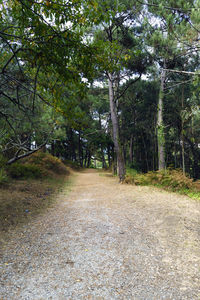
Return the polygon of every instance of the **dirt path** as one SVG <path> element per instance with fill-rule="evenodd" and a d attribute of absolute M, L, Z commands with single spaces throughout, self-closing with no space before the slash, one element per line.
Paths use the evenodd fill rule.
<path fill-rule="evenodd" d="M 183 196 L 160 191 L 149 187 L 138 187 L 118 184 L 116 179 L 101 175 L 92 170 L 76 175 L 70 194 L 64 190 L 58 197 L 58 201 L 54 208 L 49 209 L 46 214 L 40 216 L 17 232 L 13 232 L 9 241 L 3 249 L 1 269 L 1 278 L 0 299 L 31 299 L 35 300 L 42 299 L 79 299 L 133 299 L 142 300 L 161 299 L 200 300 L 200 203 Z"/>

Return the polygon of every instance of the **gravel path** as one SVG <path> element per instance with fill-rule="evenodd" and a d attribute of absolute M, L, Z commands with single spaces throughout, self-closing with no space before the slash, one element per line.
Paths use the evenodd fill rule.
<path fill-rule="evenodd" d="M 66 193 L 67 187 L 58 197 L 56 205 L 20 229 L 10 234 L 10 241 L 5 244 L 2 253 L 0 299 L 29 299 L 33 300 L 44 299 L 68 299 L 104 299 L 108 300 L 115 299 L 152 300 L 153 299 L 200 300 L 200 202 L 192 200 L 186 197 L 162 191 L 149 187 L 140 187 L 118 184 L 116 179 L 109 176 L 104 176 L 94 171 L 90 170 L 76 175 L 70 193 Z"/>

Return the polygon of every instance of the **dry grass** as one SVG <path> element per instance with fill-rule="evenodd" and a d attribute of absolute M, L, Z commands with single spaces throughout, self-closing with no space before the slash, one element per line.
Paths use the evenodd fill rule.
<path fill-rule="evenodd" d="M 125 179 L 125 183 L 139 185 L 152 185 L 163 188 L 167 190 L 168 190 L 181 193 L 181 194 L 185 194 L 192 198 L 196 199 L 200 199 L 200 182 L 199 180 L 195 182 L 190 178 L 187 176 L 183 174 L 182 170 L 177 169 L 175 170 L 167 169 L 169 170 L 159 171 L 153 171 L 143 174 L 134 174 L 128 173 L 128 174 Z"/>
<path fill-rule="evenodd" d="M 69 173 L 66 167 L 62 161 L 58 158 L 47 153 L 41 152 L 43 151 L 39 151 L 35 153 L 22 161 L 22 162 L 26 164 L 30 164 L 38 167 L 41 171 L 42 175 L 48 176 L 52 176 L 54 174 L 61 174 L 59 175 L 67 174 Z"/>
<path fill-rule="evenodd" d="M 4 235 L 11 228 L 15 227 L 28 221 L 32 217 L 44 211 L 48 207 L 53 204 L 56 198 L 55 195 L 61 190 L 68 180 L 68 176 L 55 175 L 51 179 L 41 180 L 36 180 L 32 179 L 26 180 L 13 180 L 5 185 L 0 187 L 0 236 Z"/>
<path fill-rule="evenodd" d="M 25 223 L 33 217 L 40 213 L 45 211 L 45 209 L 55 202 L 56 196 L 60 190 L 62 190 L 64 186 L 69 180 L 70 169 L 65 166 L 61 161 L 61 160 L 47 153 L 37 152 L 23 160 L 20 161 L 10 166 L 7 170 L 9 176 L 7 181 L 3 181 L 0 185 L 0 238 L 6 238 L 8 230 Z"/>

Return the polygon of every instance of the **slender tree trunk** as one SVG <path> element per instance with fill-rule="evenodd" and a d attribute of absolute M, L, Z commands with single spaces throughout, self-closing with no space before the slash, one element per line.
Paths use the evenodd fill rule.
<path fill-rule="evenodd" d="M 100 146 L 101 148 L 102 165 L 102 168 L 105 169 L 107 168 L 105 157 L 104 152 L 103 145 L 102 142 Z M 101 133 L 102 127 L 101 120 L 101 116 L 99 112 L 99 129 Z"/>
<path fill-rule="evenodd" d="M 175 170 L 177 167 L 177 158 L 176 147 L 175 140 L 174 143 L 174 164 Z"/>
<path fill-rule="evenodd" d="M 146 169 L 148 173 L 149 170 L 148 155 L 147 152 L 146 144 L 145 141 L 144 136 L 142 133 L 142 137 L 144 148 L 145 157 L 146 163 Z"/>
<path fill-rule="evenodd" d="M 129 149 L 129 162 L 131 166 L 133 163 L 133 135 L 131 135 Z"/>
<path fill-rule="evenodd" d="M 111 149 L 110 144 L 108 144 L 107 147 L 108 163 L 110 169 L 111 167 L 111 153 L 109 152 L 111 151 L 110 147 Z"/>
<path fill-rule="evenodd" d="M 83 158 L 82 151 L 81 138 L 81 134 L 79 130 L 79 139 L 78 146 L 79 150 L 78 148 L 79 152 L 79 163 L 82 168 L 83 166 Z"/>
<path fill-rule="evenodd" d="M 158 169 L 161 170 L 165 169 L 165 139 L 164 135 L 163 116 L 163 108 L 164 90 L 164 86 L 166 75 L 166 71 L 164 70 L 162 70 L 161 77 L 161 81 L 159 97 L 158 110 L 157 127 L 157 131 L 158 149 Z"/>
<path fill-rule="evenodd" d="M 119 124 L 118 120 L 117 109 L 114 97 L 114 92 L 113 83 L 112 74 L 109 74 L 108 77 L 109 90 L 109 94 L 110 108 L 111 116 L 113 131 L 113 139 L 115 151 L 117 158 L 117 164 L 118 174 L 120 182 L 121 182 L 124 180 L 125 176 L 125 165 L 124 161 L 123 152 L 120 141 L 119 130 Z"/>
<path fill-rule="evenodd" d="M 158 155 L 157 150 L 158 152 L 157 138 L 157 134 L 156 123 L 155 121 L 155 125 L 154 140 L 154 149 L 153 147 L 154 155 L 154 170 L 157 170 L 158 168 Z"/>
<path fill-rule="evenodd" d="M 124 163 L 126 167 L 127 157 L 127 143 L 125 142 L 123 142 L 123 146 L 122 147 L 123 151 Z"/>
<path fill-rule="evenodd" d="M 184 139 L 184 120 L 182 116 L 181 121 L 181 136 L 182 144 L 181 142 L 182 156 L 182 167 L 183 173 L 185 176 L 185 154 Z M 182 85 L 182 95 L 181 100 L 182 112 L 184 109 L 184 88 Z"/>
<path fill-rule="evenodd" d="M 84 162 L 84 166 L 86 169 L 87 165 L 88 156 L 88 152 L 87 148 L 85 152 Z"/>
<path fill-rule="evenodd" d="M 91 167 L 90 166 L 91 158 L 91 154 L 89 150 L 88 153 L 88 157 L 87 164 L 87 168 Z"/>
<path fill-rule="evenodd" d="M 74 135 L 73 130 L 74 129 L 70 128 L 70 158 L 72 161 L 76 161 L 76 151 L 74 141 Z"/>
<path fill-rule="evenodd" d="M 113 175 L 117 175 L 117 159 L 115 154 L 114 152 L 113 158 L 112 171 Z"/>
<path fill-rule="evenodd" d="M 102 144 L 101 145 L 101 151 L 102 163 L 102 167 L 103 169 L 107 169 L 107 166 L 104 154 L 104 150 Z"/>

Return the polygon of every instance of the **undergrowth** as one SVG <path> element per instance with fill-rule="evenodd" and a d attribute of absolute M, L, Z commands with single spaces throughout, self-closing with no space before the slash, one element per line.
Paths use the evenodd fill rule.
<path fill-rule="evenodd" d="M 38 179 L 42 178 L 51 177 L 55 175 L 64 175 L 69 174 L 69 172 L 67 168 L 64 164 L 59 158 L 55 157 L 50 154 L 39 151 L 39 152 L 35 153 L 28 157 L 10 165 L 6 167 L 7 174 L 12 178 L 19 179 L 26 179 L 31 178 Z M 0 175 L 0 183 L 1 181 L 1 173 Z"/>
<path fill-rule="evenodd" d="M 1 186 L 8 182 L 9 178 L 5 169 L 6 160 L 2 154 L 0 154 L 0 186 Z"/>
<path fill-rule="evenodd" d="M 6 172 L 4 168 L 1 168 L 0 171 L 0 186 L 8 182 L 8 177 Z"/>
<path fill-rule="evenodd" d="M 8 174 L 13 178 L 19 179 L 22 178 L 33 178 L 38 179 L 36 178 L 41 178 L 43 174 L 42 170 L 37 166 L 33 164 L 28 163 L 24 164 L 20 163 L 15 163 L 10 166 L 9 166 L 7 170 L 8 170 Z"/>
<path fill-rule="evenodd" d="M 51 177 L 52 173 L 62 175 L 67 174 L 69 173 L 66 167 L 62 161 L 58 158 L 47 153 L 41 152 L 43 151 L 39 151 L 35 153 L 23 160 L 22 161 L 25 165 L 29 165 L 27 164 L 33 165 L 38 167 L 38 170 L 40 170 L 41 174 L 46 176 L 50 175 Z"/>
<path fill-rule="evenodd" d="M 68 160 L 64 160 L 63 163 L 67 166 L 73 169 L 77 170 L 84 169 L 80 167 L 79 163 L 74 161 Z"/>
<path fill-rule="evenodd" d="M 18 225 L 27 221 L 31 217 L 36 215 L 42 212 L 54 202 L 56 198 L 56 194 L 60 192 L 66 184 L 69 184 L 69 177 L 67 176 L 69 172 L 67 168 L 61 161 L 61 160 L 49 154 L 41 152 L 33 154 L 29 157 L 6 167 L 6 166 L 0 168 L 0 231 L 2 236 L 7 232 L 10 227 Z"/>
<path fill-rule="evenodd" d="M 134 170 L 128 169 L 126 179 L 125 177 L 125 182 L 128 183 L 138 185 L 151 185 L 159 187 L 168 190 L 176 192 L 187 195 L 192 198 L 200 200 L 200 187 L 198 183 L 199 182 L 195 182 L 190 178 L 182 173 L 182 170 L 179 169 L 173 170 L 170 169 L 161 171 L 153 171 L 143 174 L 138 173 Z"/>

